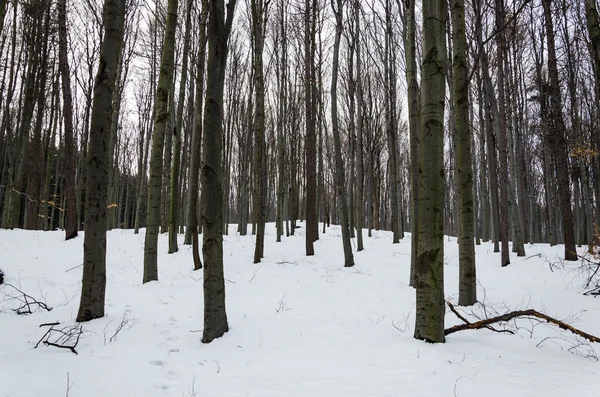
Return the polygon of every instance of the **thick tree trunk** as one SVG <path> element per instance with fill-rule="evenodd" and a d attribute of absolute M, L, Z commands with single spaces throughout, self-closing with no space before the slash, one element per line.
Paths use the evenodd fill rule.
<path fill-rule="evenodd" d="M 228 38 L 231 27 L 236 0 L 229 0 L 226 21 L 224 0 L 209 0 L 210 12 L 208 27 L 208 50 L 206 94 L 203 128 L 205 133 L 203 144 L 202 191 L 211 193 L 202 195 L 203 252 L 204 260 L 204 325 L 202 343 L 209 343 L 214 339 L 222 336 L 228 329 L 228 325 L 225 304 L 225 283 L 223 271 L 223 190 L 222 182 L 223 104 L 223 95 L 228 45 Z"/>
<path fill-rule="evenodd" d="M 432 0 L 423 4 L 423 43 L 421 125 L 419 167 L 420 178 L 419 185 L 419 204 L 418 208 L 419 228 L 418 256 L 416 263 L 416 320 L 414 337 L 430 342 L 444 342 L 444 274 L 443 269 L 444 245 L 443 225 L 444 191 L 444 164 L 443 159 L 445 90 L 446 50 L 446 0 Z"/>
<path fill-rule="evenodd" d="M 106 277 L 106 217 L 107 213 L 108 133 L 110 128 L 113 92 L 115 88 L 116 73 L 123 39 L 125 4 L 125 0 L 105 0 L 103 14 L 104 36 L 101 48 L 98 71 L 95 82 L 90 131 L 90 141 L 86 167 L 87 171 L 86 188 L 83 275 L 81 298 L 77 318 L 78 322 L 87 321 L 104 316 Z"/>

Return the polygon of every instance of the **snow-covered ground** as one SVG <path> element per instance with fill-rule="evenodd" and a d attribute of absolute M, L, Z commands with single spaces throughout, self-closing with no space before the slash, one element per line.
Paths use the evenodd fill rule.
<path fill-rule="evenodd" d="M 600 345 L 573 347 L 574 338 L 560 330 L 526 320 L 519 321 L 517 335 L 481 330 L 450 334 L 445 344 L 432 345 L 413 339 L 415 292 L 408 285 L 411 234 L 394 246 L 389 233 L 375 230 L 372 238 L 365 237 L 365 251 L 355 254 L 356 267 L 344 268 L 339 228 L 333 227 L 315 244 L 315 257 L 304 256 L 304 228 L 281 243 L 274 243 L 274 224 L 268 224 L 264 262 L 253 265 L 253 236 L 238 237 L 232 225 L 224 244 L 229 333 L 209 345 L 201 344 L 202 312 L 202 272 L 193 272 L 191 248 L 182 245 L 179 252 L 168 256 L 166 235 L 160 235 L 159 281 L 142 286 L 143 234 L 119 230 L 108 232 L 107 317 L 86 324 L 75 355 L 68 350 L 36 344 L 48 328 L 39 324 L 58 321 L 62 326 L 73 325 L 79 302 L 83 237 L 65 243 L 61 232 L 0 231 L 0 267 L 6 274 L 6 281 L 37 298 L 43 298 L 53 310 L 18 316 L 12 310 L 18 303 L 10 286 L 0 286 L 0 396 L 54 396 L 89 397 L 112 396 L 460 396 L 593 396 L 600 392 L 600 363 L 582 355 L 600 353 Z M 551 270 L 547 261 L 557 262 L 563 248 L 544 245 L 526 246 L 528 260 L 511 255 L 512 265 L 500 269 L 498 255 L 488 243 L 476 247 L 480 300 L 499 312 L 530 307 L 567 321 L 590 334 L 600 335 L 600 300 L 581 295 L 581 280 L 573 266 Z M 457 301 L 458 267 L 456 239 L 447 238 L 445 259 L 446 297 L 453 302 Z M 452 313 L 447 312 L 446 327 L 461 323 Z M 123 318 L 129 323 L 110 341 Z"/>

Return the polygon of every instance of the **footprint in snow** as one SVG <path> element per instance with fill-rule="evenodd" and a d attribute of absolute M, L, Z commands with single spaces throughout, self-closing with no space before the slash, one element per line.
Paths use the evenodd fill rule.
<path fill-rule="evenodd" d="M 150 364 L 157 366 L 164 366 L 165 364 L 165 362 L 161 360 L 154 360 L 150 361 Z"/>

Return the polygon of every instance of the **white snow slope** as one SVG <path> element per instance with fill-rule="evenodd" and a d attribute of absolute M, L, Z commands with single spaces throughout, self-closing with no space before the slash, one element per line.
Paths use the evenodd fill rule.
<path fill-rule="evenodd" d="M 11 286 L 0 286 L 0 396 L 68 396 L 72 397 L 127 396 L 454 396 L 591 396 L 600 394 L 600 363 L 586 356 L 600 354 L 600 345 L 572 347 L 578 340 L 560 329 L 525 319 L 510 324 L 519 328 L 515 335 L 484 330 L 459 332 L 448 336 L 445 344 L 429 344 L 413 339 L 415 292 L 408 286 L 411 236 L 392 246 L 390 233 L 374 230 L 372 239 L 365 236 L 365 251 L 355 254 L 356 267 L 344 269 L 339 227 L 330 227 L 315 245 L 316 256 L 306 257 L 303 225 L 295 235 L 275 244 L 274 224 L 268 224 L 264 262 L 253 265 L 253 236 L 238 237 L 232 225 L 224 242 L 227 307 L 230 331 L 209 345 L 200 343 L 203 321 L 202 272 L 193 272 L 190 246 L 180 246 L 180 252 L 168 256 L 166 234 L 159 238 L 159 281 L 142 285 L 144 235 L 118 229 L 108 233 L 106 317 L 83 324 L 84 332 L 77 347 L 78 354 L 50 346 L 33 347 L 49 328 L 39 324 L 57 321 L 63 326 L 72 325 L 78 309 L 82 270 L 82 236 L 64 243 L 62 232 L 0 231 L 0 265 L 8 282 L 53 307 L 51 312 L 37 310 L 31 315 L 18 315 L 11 310 L 20 305 Z M 511 255 L 511 265 L 502 269 L 490 243 L 476 246 L 480 300 L 485 302 L 489 315 L 516 309 L 533 308 L 569 322 L 590 334 L 600 335 L 600 300 L 582 295 L 582 280 L 572 264 L 551 270 L 548 261 L 558 263 L 563 248 L 540 245 L 526 246 L 528 260 Z M 458 250 L 455 238 L 447 238 L 445 258 L 446 297 L 456 304 L 458 287 Z M 446 327 L 461 323 L 448 310 Z M 110 340 L 124 316 L 130 323 Z M 468 314 L 471 309 L 483 316 L 481 307 L 459 309 Z"/>

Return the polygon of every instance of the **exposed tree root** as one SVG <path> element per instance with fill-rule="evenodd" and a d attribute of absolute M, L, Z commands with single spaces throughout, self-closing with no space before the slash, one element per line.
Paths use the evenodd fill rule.
<path fill-rule="evenodd" d="M 451 327 L 445 330 L 445 336 L 463 330 L 488 328 L 493 324 L 501 322 L 506 322 L 519 317 L 535 317 L 539 319 L 555 325 L 564 330 L 569 331 L 591 342 L 600 343 L 600 338 L 584 332 L 568 324 L 532 309 L 515 311 L 501 315 L 482 320 L 472 323 L 468 322 L 463 316 L 459 314 L 451 303 L 447 302 L 450 309 L 460 319 L 466 323 Z"/>

